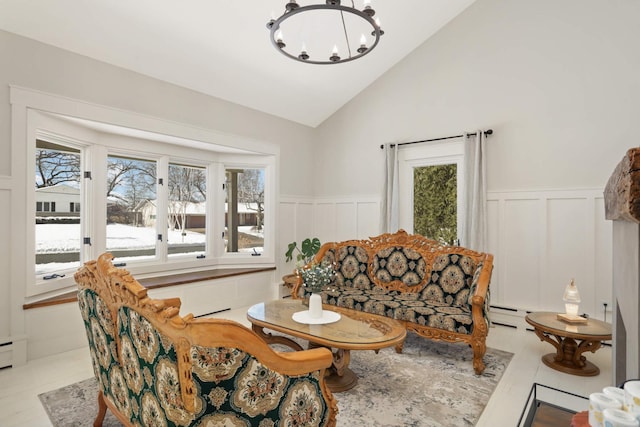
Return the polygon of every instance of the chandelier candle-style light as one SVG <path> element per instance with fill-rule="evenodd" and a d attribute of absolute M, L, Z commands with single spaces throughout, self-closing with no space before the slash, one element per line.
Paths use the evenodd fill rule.
<path fill-rule="evenodd" d="M 282 53 L 286 56 L 297 61 L 313 64 L 335 64 L 355 60 L 367 54 L 375 48 L 384 32 L 381 28 L 379 18 L 374 18 L 375 12 L 371 5 L 371 0 L 363 0 L 361 9 L 357 9 L 353 0 L 350 6 L 342 5 L 340 0 L 328 0 L 324 3 L 305 5 L 298 4 L 296 0 L 287 0 L 284 13 L 278 18 L 273 17 L 267 24 L 272 44 Z"/>

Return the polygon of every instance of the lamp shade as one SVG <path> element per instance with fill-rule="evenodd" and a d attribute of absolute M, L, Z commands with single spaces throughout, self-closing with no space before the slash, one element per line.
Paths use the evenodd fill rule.
<path fill-rule="evenodd" d="M 578 315 L 580 299 L 580 295 L 576 286 L 573 278 L 568 286 L 565 289 L 563 297 L 565 304 L 565 310 L 566 314 L 573 316 L 577 316 Z"/>
<path fill-rule="evenodd" d="M 574 303 L 576 304 L 581 302 L 580 295 L 578 290 L 576 286 L 575 287 L 574 279 L 572 279 L 570 283 L 565 289 L 563 297 L 564 302 L 569 303 Z"/>

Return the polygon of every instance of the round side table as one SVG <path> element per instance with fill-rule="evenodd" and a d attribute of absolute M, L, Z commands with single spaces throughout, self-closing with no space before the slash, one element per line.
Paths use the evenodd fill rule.
<path fill-rule="evenodd" d="M 595 376 L 599 374 L 600 370 L 597 366 L 587 360 L 583 353 L 587 351 L 596 352 L 602 345 L 602 341 L 612 340 L 612 329 L 610 324 L 599 320 L 590 318 L 584 323 L 571 323 L 558 319 L 556 312 L 532 312 L 525 316 L 525 321 L 534 327 L 534 331 L 540 339 L 553 345 L 556 349 L 556 353 L 545 354 L 541 360 L 548 366 L 561 372 L 581 376 Z"/>

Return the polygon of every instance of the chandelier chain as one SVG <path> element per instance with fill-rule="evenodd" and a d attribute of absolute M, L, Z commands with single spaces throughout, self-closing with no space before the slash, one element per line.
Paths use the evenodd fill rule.
<path fill-rule="evenodd" d="M 349 55 L 349 57 L 352 57 L 352 54 L 349 39 L 348 33 L 346 27 L 344 15 L 344 11 L 340 11 L 342 21 L 343 29 L 345 37 L 346 43 L 348 49 Z"/>

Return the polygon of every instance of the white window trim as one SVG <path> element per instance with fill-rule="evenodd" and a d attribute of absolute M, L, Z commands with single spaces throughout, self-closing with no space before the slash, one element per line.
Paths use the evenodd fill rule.
<path fill-rule="evenodd" d="M 32 218 L 24 213 L 35 211 L 35 198 L 32 191 L 34 147 L 30 142 L 35 140 L 35 129 L 30 123 L 29 115 L 39 112 L 67 117 L 80 123 L 95 122 L 110 127 L 121 127 L 136 131 L 144 136 L 155 135 L 163 138 L 164 142 L 180 143 L 184 150 L 191 148 L 217 153 L 223 162 L 236 156 L 244 158 L 254 167 L 266 167 L 272 190 L 265 201 L 270 210 L 269 220 L 265 219 L 265 226 L 270 230 L 265 237 L 265 251 L 261 257 L 239 256 L 227 257 L 215 256 L 207 262 L 206 268 L 217 266 L 227 268 L 256 265 L 275 265 L 275 243 L 273 238 L 279 189 L 277 185 L 277 170 L 280 147 L 268 142 L 247 138 L 122 110 L 10 85 L 10 97 L 12 124 L 11 138 L 13 175 L 20 177 L 24 171 L 26 179 L 16 179 L 11 198 L 12 229 L 10 246 L 15 249 L 11 264 L 12 292 L 14 296 L 23 295 L 27 301 L 31 296 L 48 297 L 68 290 L 73 284 L 72 276 L 54 280 L 44 286 L 34 282 L 33 262 L 35 251 L 35 233 Z M 105 223 L 101 218 L 106 218 L 106 212 L 91 212 L 96 209 L 87 202 L 87 197 L 82 197 L 81 203 L 86 218 L 93 218 L 96 224 Z M 133 273 L 150 276 L 158 271 L 158 264 L 149 267 L 141 266 L 129 269 Z M 262 159 L 260 166 L 248 161 L 245 156 L 254 154 Z M 90 256 L 84 259 L 91 259 L 101 248 L 92 247 Z M 220 236 L 220 232 L 213 226 L 211 236 Z M 203 267 L 194 265 L 191 270 Z M 88 164 L 95 160 L 89 159 Z"/>
<path fill-rule="evenodd" d="M 414 222 L 413 213 L 414 196 L 413 192 L 414 184 L 414 168 L 446 164 L 457 164 L 457 235 L 461 235 L 464 222 L 464 156 L 464 136 L 460 140 L 426 143 L 411 147 L 402 148 L 398 152 L 399 174 L 399 227 L 410 233 L 414 233 L 413 226 Z"/>

